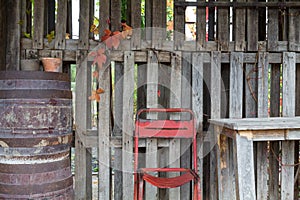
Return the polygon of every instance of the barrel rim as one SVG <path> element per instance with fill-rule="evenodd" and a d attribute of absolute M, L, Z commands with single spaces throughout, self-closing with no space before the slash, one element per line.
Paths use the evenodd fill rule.
<path fill-rule="evenodd" d="M 66 73 L 51 72 L 37 71 L 0 71 L 0 80 L 20 79 L 42 80 L 51 80 L 68 81 L 69 83 L 70 79 L 70 76 Z"/>
<path fill-rule="evenodd" d="M 35 89 L 17 89 L 15 90 L 0 90 L 0 98 L 3 99 L 25 98 L 28 99 L 32 98 L 39 99 L 54 99 L 59 98 L 72 99 L 72 91 L 68 90 L 59 90 L 51 89 L 47 90 Z"/>

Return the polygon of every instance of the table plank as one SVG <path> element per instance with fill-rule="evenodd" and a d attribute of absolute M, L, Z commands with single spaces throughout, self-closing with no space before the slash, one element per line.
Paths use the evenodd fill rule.
<path fill-rule="evenodd" d="M 209 120 L 210 122 L 211 123 L 216 125 L 223 126 L 227 128 L 240 131 L 245 130 L 273 130 L 294 129 L 299 129 L 300 127 L 300 117 L 272 117 L 270 118 L 253 118 L 233 119 L 213 119 Z"/>

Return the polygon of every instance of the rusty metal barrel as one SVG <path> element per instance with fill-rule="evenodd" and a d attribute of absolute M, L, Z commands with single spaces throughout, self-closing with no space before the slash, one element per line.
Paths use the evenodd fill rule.
<path fill-rule="evenodd" d="M 70 161 L 70 147 L 72 139 L 72 94 L 70 88 L 70 82 L 68 74 L 49 72 L 36 71 L 32 72 L 22 71 L 4 71 L 0 73 L 0 199 L 74 199 L 73 182 Z"/>

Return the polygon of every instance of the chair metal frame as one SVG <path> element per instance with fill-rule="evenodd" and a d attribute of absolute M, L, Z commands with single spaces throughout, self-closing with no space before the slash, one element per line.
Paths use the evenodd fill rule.
<path fill-rule="evenodd" d="M 134 145 L 134 200 L 142 200 L 144 197 L 144 183 L 145 181 L 159 188 L 172 188 L 179 187 L 189 182 L 193 181 L 194 186 L 193 193 L 193 200 L 201 200 L 200 183 L 200 179 L 198 175 L 197 141 L 197 133 L 195 127 L 195 118 L 192 110 L 179 108 L 169 108 L 165 109 L 157 108 L 148 108 L 139 110 L 136 116 L 135 126 Z M 138 163 L 138 158 L 139 140 L 147 138 L 167 138 L 165 139 L 179 138 L 192 139 L 193 151 L 193 166 L 190 168 L 139 168 Z M 165 119 L 161 120 L 157 119 L 141 119 L 140 116 L 143 113 L 189 113 L 191 117 L 189 120 L 175 120 Z M 174 177 L 164 177 L 154 176 L 148 173 L 151 172 L 166 172 L 180 172 L 181 175 Z"/>

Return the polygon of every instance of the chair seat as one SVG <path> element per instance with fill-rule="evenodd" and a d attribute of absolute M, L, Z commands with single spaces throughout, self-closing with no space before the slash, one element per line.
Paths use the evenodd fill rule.
<path fill-rule="evenodd" d="M 141 169 L 142 173 L 139 174 L 142 176 L 142 179 L 157 187 L 162 188 L 173 188 L 178 187 L 187 183 L 195 179 L 196 179 L 197 181 L 198 177 L 193 171 L 189 170 L 185 170 L 185 173 L 181 175 L 174 177 L 169 177 L 171 178 L 165 177 L 157 177 L 144 172 L 148 170 L 146 169 Z M 172 172 L 177 172 L 175 171 L 169 171 Z M 179 170 L 178 172 L 180 172 Z"/>

